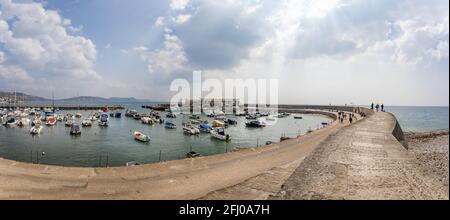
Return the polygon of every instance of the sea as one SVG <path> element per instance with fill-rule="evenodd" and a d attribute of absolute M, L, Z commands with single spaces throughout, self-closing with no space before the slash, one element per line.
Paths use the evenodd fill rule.
<path fill-rule="evenodd" d="M 449 107 L 427 107 L 405 106 L 387 106 L 385 110 L 394 114 L 398 120 L 403 130 L 407 132 L 426 132 L 438 130 L 449 130 Z"/>

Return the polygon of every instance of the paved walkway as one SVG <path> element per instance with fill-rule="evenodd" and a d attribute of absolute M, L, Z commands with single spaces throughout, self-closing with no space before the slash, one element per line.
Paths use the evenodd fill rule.
<path fill-rule="evenodd" d="M 351 126 L 342 129 L 320 144 L 312 154 L 305 159 L 284 184 L 280 192 L 270 199 L 448 199 L 448 195 L 436 190 L 436 182 L 427 177 L 426 173 L 421 172 L 414 157 L 393 137 L 391 133 L 396 121 L 394 117 L 387 113 L 375 113 L 374 115 Z"/>

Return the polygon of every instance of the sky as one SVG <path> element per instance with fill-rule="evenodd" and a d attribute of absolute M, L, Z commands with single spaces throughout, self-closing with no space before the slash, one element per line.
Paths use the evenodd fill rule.
<path fill-rule="evenodd" d="M 388 105 L 449 106 L 449 0 L 246 0 L 173 0 L 159 1 L 137 0 L 0 0 L 0 91 L 19 91 L 45 97 L 66 98 L 81 95 L 111 97 L 131 97 L 163 101 L 169 100 L 175 93 L 168 90 L 174 79 L 183 78 L 191 80 L 193 71 L 200 70 L 204 79 L 279 79 L 279 104 L 345 104 L 366 105 L 374 101 Z"/>

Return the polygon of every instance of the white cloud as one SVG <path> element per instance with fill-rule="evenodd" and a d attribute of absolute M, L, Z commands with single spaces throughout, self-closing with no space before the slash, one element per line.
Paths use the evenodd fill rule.
<path fill-rule="evenodd" d="M 171 0 L 170 8 L 173 10 L 184 10 L 188 4 L 189 4 L 190 0 Z"/>
<path fill-rule="evenodd" d="M 67 33 L 67 30 L 75 31 L 78 29 L 71 26 L 70 20 L 62 18 L 56 11 L 45 9 L 41 3 L 36 3 L 31 1 L 18 3 L 8 0 L 0 0 L 0 41 L 3 45 L 4 55 L 7 61 L 3 65 L 3 71 L 13 71 L 16 73 L 21 72 L 22 79 L 26 79 L 25 74 L 30 77 L 70 77 L 82 79 L 83 78 L 100 78 L 94 69 L 93 69 L 97 53 L 94 43 L 90 40 L 80 36 L 74 36 Z M 4 78 L 7 73 L 2 73 Z M 9 65 L 9 69 L 4 67 Z"/>
<path fill-rule="evenodd" d="M 188 14 L 180 14 L 182 15 L 178 15 L 175 19 L 174 17 L 174 22 L 179 25 L 182 24 L 183 24 L 189 21 L 192 15 Z"/>
<path fill-rule="evenodd" d="M 150 73 L 163 74 L 167 75 L 168 74 L 184 69 L 184 65 L 186 64 L 187 60 L 182 43 L 175 35 L 171 35 L 170 33 L 166 33 L 164 37 L 164 47 L 160 49 L 152 50 L 142 46 L 131 49 L 138 54 L 142 60 L 148 63 L 148 70 Z"/>
<path fill-rule="evenodd" d="M 155 27 L 159 27 L 164 26 L 164 17 L 160 16 L 159 16 L 154 23 L 154 24 Z"/>

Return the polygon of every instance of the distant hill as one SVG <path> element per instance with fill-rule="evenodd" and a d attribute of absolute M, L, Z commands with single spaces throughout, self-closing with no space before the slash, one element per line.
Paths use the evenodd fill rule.
<path fill-rule="evenodd" d="M 145 101 L 149 101 L 147 100 L 139 100 L 135 98 L 131 97 L 117 97 L 105 98 L 101 97 L 85 96 L 81 96 L 77 97 L 74 97 L 66 99 L 59 99 L 56 101 L 66 101 L 71 102 L 69 101 L 80 102 L 132 102 Z"/>
<path fill-rule="evenodd" d="M 36 96 L 29 95 L 24 93 L 16 92 L 18 93 L 10 92 L 6 92 L 0 91 L 0 97 L 9 98 L 10 100 L 14 100 L 15 99 L 18 101 L 45 101 L 50 99 L 48 99 Z"/>
<path fill-rule="evenodd" d="M 133 97 L 115 97 L 107 98 L 91 96 L 77 96 L 79 97 L 75 97 L 63 99 L 55 99 L 55 101 L 70 102 L 151 102 L 148 100 L 140 100 Z M 18 101 L 48 101 L 52 99 L 43 98 L 41 97 L 28 95 L 24 93 L 21 93 L 17 92 L 16 95 Z M 3 97 L 7 97 L 11 99 L 14 99 L 15 95 L 14 93 L 8 92 L 4 92 L 0 91 L 0 98 Z"/>

